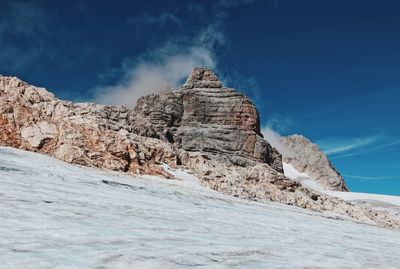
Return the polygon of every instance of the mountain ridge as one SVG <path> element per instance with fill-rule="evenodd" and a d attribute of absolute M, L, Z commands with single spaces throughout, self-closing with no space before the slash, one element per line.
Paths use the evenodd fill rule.
<path fill-rule="evenodd" d="M 138 174 L 158 175 L 167 178 L 175 178 L 161 166 L 165 163 L 172 167 L 181 167 L 191 172 L 199 178 L 202 185 L 226 194 L 252 200 L 269 200 L 317 211 L 330 211 L 349 216 L 358 221 L 388 227 L 400 227 L 400 221 L 389 214 L 349 203 L 307 188 L 297 182 L 286 177 L 283 173 L 281 154 L 262 138 L 259 125 L 260 121 L 257 110 L 249 98 L 232 89 L 224 88 L 213 71 L 203 68 L 195 68 L 184 85 L 180 89 L 161 94 L 154 94 L 140 98 L 133 110 L 122 106 L 111 106 L 88 103 L 74 103 L 60 100 L 43 88 L 34 87 L 16 78 L 8 77 L 0 77 L 0 125 L 2 129 L 0 136 L 0 144 L 47 154 L 70 163 Z"/>

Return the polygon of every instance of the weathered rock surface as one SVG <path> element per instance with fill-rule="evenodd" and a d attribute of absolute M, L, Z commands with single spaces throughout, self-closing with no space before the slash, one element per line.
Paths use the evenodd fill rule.
<path fill-rule="evenodd" d="M 176 144 L 178 148 L 182 148 L 186 151 L 201 152 L 218 161 L 227 161 L 235 165 L 244 166 L 253 165 L 259 162 L 266 163 L 282 173 L 282 163 L 280 154 L 263 139 L 260 130 L 260 121 L 258 113 L 250 99 L 233 89 L 223 88 L 221 83 L 212 71 L 202 68 L 195 68 L 179 91 L 174 91 L 161 95 L 152 95 L 140 98 L 134 110 L 137 119 L 134 124 L 134 130 L 140 134 L 163 139 Z"/>
<path fill-rule="evenodd" d="M 76 104 L 59 100 L 44 89 L 31 86 L 14 77 L 0 77 L 0 122 L 1 126 L 0 139 L 0 144 L 45 153 L 71 163 L 122 171 L 143 172 L 169 176 L 162 169 L 157 166 L 162 160 L 172 165 L 176 163 L 176 155 L 170 145 L 159 140 L 140 136 L 128 131 L 132 118 L 131 111 L 124 107 L 118 107 L 98 105 L 87 103 Z"/>
<path fill-rule="evenodd" d="M 388 227 L 400 227 L 400 221 L 385 213 L 354 205 L 305 188 L 282 174 L 282 156 L 262 138 L 257 110 L 248 98 L 232 89 L 224 88 L 213 72 L 207 69 L 195 68 L 181 89 L 161 94 L 153 94 L 139 99 L 135 108 L 131 109 L 121 106 L 109 106 L 86 103 L 73 103 L 60 100 L 44 89 L 32 86 L 14 77 L 0 77 L 0 144 L 44 153 L 71 163 L 126 172 L 159 175 L 168 178 L 173 178 L 160 164 L 166 163 L 172 167 L 180 166 L 194 173 L 204 185 L 227 194 L 249 199 L 270 200 L 319 211 L 329 210 L 365 222 Z"/>
<path fill-rule="evenodd" d="M 318 146 L 303 136 L 299 135 L 290 135 L 292 136 L 282 137 L 282 144 L 287 148 L 283 153 L 283 157 L 284 161 L 290 164 L 298 170 L 307 174 L 314 179 L 320 184 L 325 187 L 326 190 L 339 191 L 349 191 L 343 178 L 337 170 L 333 166 L 324 153 L 320 150 Z"/>

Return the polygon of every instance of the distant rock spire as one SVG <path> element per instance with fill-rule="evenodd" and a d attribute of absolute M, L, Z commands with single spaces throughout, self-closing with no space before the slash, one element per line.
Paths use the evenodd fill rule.
<path fill-rule="evenodd" d="M 201 88 L 222 88 L 222 84 L 221 82 L 214 72 L 210 69 L 202 67 L 195 67 L 190 74 L 182 88 L 186 89 Z"/>

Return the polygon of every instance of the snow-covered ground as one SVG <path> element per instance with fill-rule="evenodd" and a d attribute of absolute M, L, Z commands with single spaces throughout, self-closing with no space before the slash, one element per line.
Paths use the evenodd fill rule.
<path fill-rule="evenodd" d="M 399 216 L 400 216 L 400 196 L 395 196 L 375 194 L 366 193 L 348 192 L 326 191 L 325 193 L 332 196 L 345 200 L 352 203 L 361 205 L 365 205 L 376 208 L 376 209 L 388 211 Z"/>
<path fill-rule="evenodd" d="M 305 187 L 318 191 L 324 191 L 325 188 L 314 179 L 307 174 L 299 171 L 295 169 L 292 165 L 285 162 L 283 162 L 283 167 L 285 176 L 289 178 L 297 181 L 302 185 Z"/>
<path fill-rule="evenodd" d="M 350 192 L 330 191 L 326 191 L 324 187 L 306 173 L 303 173 L 297 170 L 291 165 L 284 162 L 283 165 L 284 170 L 284 174 L 288 177 L 299 182 L 304 186 L 344 200 L 352 203 L 370 206 L 375 208 L 381 210 L 389 211 L 400 216 L 400 196 L 395 196 L 375 194 L 365 193 Z"/>
<path fill-rule="evenodd" d="M 400 268 L 400 232 L 336 219 L 332 215 L 315 213 L 297 208 L 274 203 L 251 202 L 228 196 L 203 188 L 197 184 L 196 178 L 182 171 L 174 171 L 183 181 L 161 179 L 153 177 L 133 177 L 118 173 L 73 166 L 45 156 L 8 148 L 0 147 L 0 268 L 114 268 L 340 268 Z"/>
<path fill-rule="evenodd" d="M 342 199 L 348 201 L 359 201 L 363 200 L 368 201 L 368 200 L 372 202 L 375 200 L 378 205 L 379 203 L 386 204 L 391 204 L 389 205 L 400 207 L 400 196 L 381 195 L 379 194 L 360 193 L 354 192 L 340 192 L 328 191 L 330 192 L 326 192 L 331 195 Z"/>

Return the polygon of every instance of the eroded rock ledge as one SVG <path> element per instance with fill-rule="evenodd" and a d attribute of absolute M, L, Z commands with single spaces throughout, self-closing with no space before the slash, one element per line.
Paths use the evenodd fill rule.
<path fill-rule="evenodd" d="M 48 154 L 62 160 L 72 163 L 134 173 L 159 175 L 169 178 L 173 177 L 165 171 L 160 164 L 166 163 L 172 167 L 180 166 L 194 173 L 201 181 L 203 185 L 221 192 L 247 199 L 270 200 L 318 211 L 328 210 L 367 223 L 388 227 L 400 227 L 400 221 L 387 213 L 353 205 L 338 199 L 304 188 L 298 183 L 285 177 L 282 173 L 282 156 L 261 136 L 259 116 L 255 107 L 247 97 L 233 89 L 225 88 L 212 71 L 204 68 L 195 68 L 181 89 L 162 94 L 154 94 L 140 98 L 133 110 L 120 106 L 108 106 L 89 103 L 73 103 L 57 99 L 45 89 L 32 86 L 14 77 L 0 77 L 0 144 Z"/>

